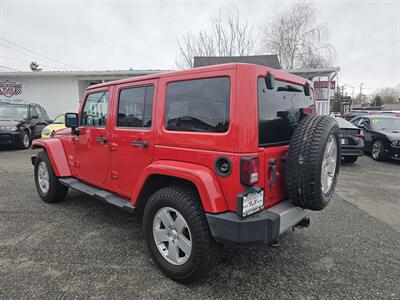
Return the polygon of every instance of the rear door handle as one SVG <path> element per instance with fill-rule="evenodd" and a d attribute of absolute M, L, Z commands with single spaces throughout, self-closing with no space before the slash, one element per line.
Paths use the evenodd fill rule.
<path fill-rule="evenodd" d="M 107 143 L 107 139 L 105 137 L 99 136 L 100 137 L 96 137 L 96 142 L 98 142 L 102 144 L 103 144 Z"/>
<path fill-rule="evenodd" d="M 136 147 L 145 148 L 149 147 L 148 146 L 148 142 L 139 140 L 135 140 L 134 142 L 133 140 L 131 144 Z"/>

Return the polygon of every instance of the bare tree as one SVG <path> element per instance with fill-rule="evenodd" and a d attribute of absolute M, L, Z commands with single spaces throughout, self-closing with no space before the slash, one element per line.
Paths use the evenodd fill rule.
<path fill-rule="evenodd" d="M 295 2 L 283 10 L 279 11 L 272 19 L 261 27 L 261 46 L 263 51 L 267 51 L 274 54 L 278 54 L 282 66 L 287 69 L 306 67 L 314 68 L 319 67 L 325 67 L 331 65 L 336 53 L 334 47 L 325 41 L 328 34 L 328 30 L 325 26 L 316 23 L 316 11 L 312 3 L 306 2 Z"/>
<path fill-rule="evenodd" d="M 253 50 L 255 44 L 253 34 L 253 27 L 248 24 L 247 20 L 241 21 L 238 10 L 234 9 L 227 12 L 225 16 L 222 15 L 221 10 L 217 17 L 211 19 L 211 31 L 201 31 L 196 34 L 188 33 L 183 36 L 178 42 L 179 48 L 179 57 L 176 62 L 177 68 L 188 68 L 193 67 L 193 58 L 196 56 L 222 56 L 249 55 Z"/>
<path fill-rule="evenodd" d="M 393 88 L 391 87 L 380 88 L 375 91 L 375 94 L 378 94 L 381 98 L 383 103 L 389 103 L 387 104 L 394 103 L 399 103 L 400 97 L 400 85 L 398 86 Z"/>
<path fill-rule="evenodd" d="M 41 70 L 43 69 L 39 68 L 39 64 L 35 61 L 32 61 L 29 66 L 31 70 L 35 72 L 38 72 L 43 71 Z"/>

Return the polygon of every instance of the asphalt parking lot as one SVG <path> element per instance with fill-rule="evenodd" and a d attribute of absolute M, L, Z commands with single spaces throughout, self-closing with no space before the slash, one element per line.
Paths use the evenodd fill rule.
<path fill-rule="evenodd" d="M 400 164 L 393 162 L 377 163 L 367 156 L 362 158 L 353 165 L 346 164 L 342 165 L 335 199 L 323 212 L 313 214 L 310 228 L 287 233 L 282 236 L 279 249 L 266 246 L 248 247 L 225 247 L 225 258 L 222 264 L 211 272 L 210 276 L 202 282 L 185 286 L 164 277 L 151 261 L 146 249 L 140 222 L 128 213 L 76 192 L 70 191 L 66 201 L 60 204 L 50 205 L 43 203 L 37 195 L 33 179 L 33 169 L 30 163 L 31 150 L 22 151 L 9 149 L 0 149 L 0 299 L 56 299 L 60 298 L 95 299 L 130 298 L 196 299 L 213 298 L 315 298 L 400 299 Z"/>

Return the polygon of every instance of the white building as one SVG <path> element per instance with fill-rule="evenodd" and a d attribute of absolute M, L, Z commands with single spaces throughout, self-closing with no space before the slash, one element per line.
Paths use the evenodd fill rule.
<path fill-rule="evenodd" d="M 79 106 L 79 102 L 86 88 L 91 85 L 103 82 L 138 76 L 147 75 L 162 72 L 161 70 L 124 70 L 120 71 L 54 71 L 26 72 L 0 72 L 0 102 L 3 101 L 17 103 L 36 103 L 40 104 L 44 107 L 51 118 L 55 117 L 59 114 L 67 112 L 76 112 Z M 286 71 L 313 80 L 319 80 L 324 76 L 327 80 L 327 86 L 331 86 L 331 82 L 336 76 L 340 69 L 338 68 L 328 68 L 324 69 L 290 70 Z M 334 95 L 334 90 L 328 89 L 320 90 L 318 94 L 324 95 L 323 99 L 317 99 L 317 113 L 329 115 L 331 102 Z M 258 56 L 249 58 L 266 58 L 270 59 L 270 56 Z M 204 65 L 212 64 L 206 61 Z M 269 64 L 275 63 L 273 59 Z M 273 67 L 280 68 L 279 66 L 272 65 Z M 262 64 L 264 63 L 256 61 L 256 63 Z"/>
<path fill-rule="evenodd" d="M 36 103 L 40 104 L 44 107 L 51 118 L 53 118 L 59 114 L 67 112 L 75 112 L 78 110 L 79 102 L 86 88 L 91 85 L 102 82 L 162 72 L 158 70 L 125 70 L 123 71 L 60 71 L 54 72 L 50 71 L 30 72 L 0 72 L 0 101 L 16 103 Z"/>

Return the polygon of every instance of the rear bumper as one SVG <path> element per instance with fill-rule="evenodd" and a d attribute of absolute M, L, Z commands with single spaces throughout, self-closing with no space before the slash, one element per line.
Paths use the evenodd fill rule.
<path fill-rule="evenodd" d="M 310 211 L 299 208 L 292 205 L 288 199 L 268 209 L 255 214 L 246 218 L 242 218 L 231 212 L 219 214 L 206 214 L 211 233 L 215 240 L 222 243 L 236 244 L 247 243 L 259 243 L 268 244 L 275 240 L 283 233 L 300 222 L 310 214 Z"/>
<path fill-rule="evenodd" d="M 364 142 L 362 139 L 352 135 L 346 134 L 342 134 L 342 139 L 345 139 L 346 143 L 345 144 L 341 144 L 341 156 L 363 156 Z"/>
<path fill-rule="evenodd" d="M 342 147 L 341 150 L 341 156 L 362 156 L 363 154 L 363 147 Z"/>

